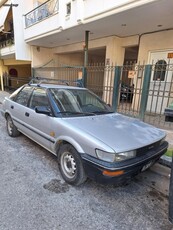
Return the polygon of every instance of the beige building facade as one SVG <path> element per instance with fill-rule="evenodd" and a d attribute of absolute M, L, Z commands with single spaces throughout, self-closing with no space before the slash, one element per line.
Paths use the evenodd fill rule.
<path fill-rule="evenodd" d="M 3 18 L 0 17 L 0 41 L 1 45 L 0 50 L 0 68 L 1 80 L 4 73 L 9 73 L 11 68 L 17 70 L 17 77 L 24 78 L 28 78 L 32 73 L 31 69 L 44 66 L 52 60 L 56 63 L 63 65 L 84 66 L 85 31 L 89 31 L 88 46 L 88 64 L 103 63 L 106 65 L 121 66 L 126 63 L 141 63 L 150 64 L 157 61 L 157 59 L 166 59 L 160 57 L 160 52 L 169 54 L 173 52 L 173 19 L 173 4 L 172 0 L 148 0 L 133 1 L 135 0 L 112 1 L 100 0 L 102 1 L 94 0 L 54 0 L 46 1 L 42 0 L 36 1 L 13 0 L 3 1 L 1 0 L 0 5 L 1 15 L 4 14 Z M 3 46 L 4 42 L 11 34 L 14 41 Z M 153 56 L 155 60 L 151 60 L 151 54 L 157 54 Z M 172 58 L 170 54 L 169 59 L 170 63 Z M 93 5 L 99 6 L 94 9 Z"/>

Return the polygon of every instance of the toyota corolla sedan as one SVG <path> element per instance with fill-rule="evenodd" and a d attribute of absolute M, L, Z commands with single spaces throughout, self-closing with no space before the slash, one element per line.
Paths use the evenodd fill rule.
<path fill-rule="evenodd" d="M 88 177 L 100 183 L 107 183 L 118 184 L 124 182 L 153 165 L 167 150 L 168 144 L 165 140 L 165 133 L 154 127 L 132 118 L 124 116 L 114 112 L 111 107 L 106 104 L 92 92 L 85 88 L 48 84 L 29 84 L 21 87 L 3 101 L 3 105 L 2 114 L 6 120 L 8 134 L 12 137 L 16 137 L 22 133 L 49 151 L 57 156 L 60 171 L 63 178 L 67 183 L 74 185 L 81 185 Z"/>

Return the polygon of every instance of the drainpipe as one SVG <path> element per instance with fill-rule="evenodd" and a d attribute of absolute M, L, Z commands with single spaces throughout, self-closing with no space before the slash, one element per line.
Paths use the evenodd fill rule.
<path fill-rule="evenodd" d="M 4 91 L 4 87 L 3 76 L 3 69 L 2 71 L 3 62 L 4 61 L 0 60 L 0 80 L 1 86 L 1 90 Z"/>
<path fill-rule="evenodd" d="M 88 65 L 88 47 L 89 35 L 89 31 L 85 31 L 85 38 L 84 53 L 84 62 L 83 75 L 82 79 L 83 81 L 83 86 L 86 87 L 87 87 L 87 72 L 86 68 Z"/>
<path fill-rule="evenodd" d="M 85 40 L 84 53 L 84 67 L 87 67 L 88 65 L 88 47 L 89 35 L 89 31 L 85 31 Z"/>

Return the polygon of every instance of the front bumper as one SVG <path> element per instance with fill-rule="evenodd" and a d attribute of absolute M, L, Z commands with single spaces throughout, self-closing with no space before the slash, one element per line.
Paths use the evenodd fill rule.
<path fill-rule="evenodd" d="M 165 116 L 165 121 L 173 122 L 173 109 L 169 108 L 165 108 L 164 114 Z"/>
<path fill-rule="evenodd" d="M 113 163 L 105 162 L 99 159 L 93 157 L 87 154 L 83 154 L 82 157 L 84 168 L 87 175 L 90 178 L 97 182 L 104 184 L 118 184 L 129 181 L 132 178 L 141 172 L 144 171 L 150 167 L 167 151 L 168 144 L 169 143 L 165 141 L 162 145 L 158 146 L 157 149 L 155 149 L 151 151 L 146 152 L 137 157 L 121 162 L 115 162 Z M 104 174 L 106 173 L 104 172 L 108 172 L 109 176 Z M 117 174 L 116 176 L 112 176 L 110 175 L 114 175 Z"/>

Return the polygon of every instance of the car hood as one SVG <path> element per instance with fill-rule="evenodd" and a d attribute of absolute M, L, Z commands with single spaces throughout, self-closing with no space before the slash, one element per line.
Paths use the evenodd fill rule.
<path fill-rule="evenodd" d="M 69 125 L 88 134 L 91 135 L 91 138 L 95 138 L 101 141 L 105 144 L 112 148 L 117 152 L 126 151 L 139 148 L 153 143 L 165 137 L 165 133 L 159 129 L 133 118 L 128 117 L 117 113 L 102 115 L 84 117 L 72 118 L 64 118 Z"/>

